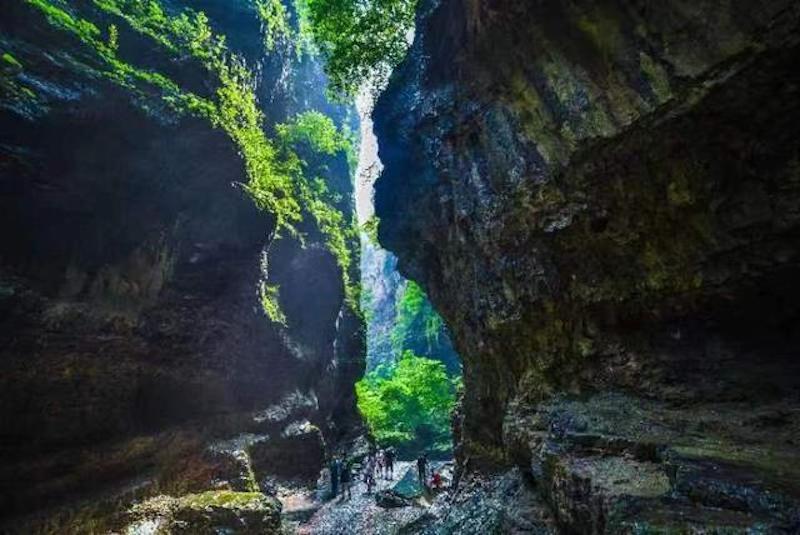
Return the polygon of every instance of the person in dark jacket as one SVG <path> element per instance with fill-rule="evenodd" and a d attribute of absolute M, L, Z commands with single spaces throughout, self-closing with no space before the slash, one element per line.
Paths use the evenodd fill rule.
<path fill-rule="evenodd" d="M 367 458 L 367 460 L 363 472 L 363 476 L 364 482 L 366 486 L 366 493 L 370 494 L 375 484 L 375 458 L 371 456 Z"/>
<path fill-rule="evenodd" d="M 385 450 L 384 459 L 386 475 L 386 479 L 393 480 L 393 467 L 395 459 L 395 452 L 393 448 L 390 447 Z"/>
<path fill-rule="evenodd" d="M 424 453 L 419 456 L 417 460 L 418 476 L 420 484 L 423 488 L 427 488 L 427 478 L 426 480 L 427 472 L 427 455 Z"/>
<path fill-rule="evenodd" d="M 335 455 L 331 460 L 329 464 L 330 475 L 331 485 L 331 491 L 332 497 L 336 497 L 338 494 L 338 490 L 340 478 L 341 466 L 341 462 Z"/>
<path fill-rule="evenodd" d="M 342 498 L 351 499 L 352 474 L 352 470 L 350 464 L 344 461 L 341 466 L 340 475 L 340 479 L 342 486 Z"/>

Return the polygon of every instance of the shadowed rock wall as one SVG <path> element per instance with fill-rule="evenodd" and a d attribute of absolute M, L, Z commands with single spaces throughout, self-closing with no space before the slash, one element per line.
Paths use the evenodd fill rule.
<path fill-rule="evenodd" d="M 154 98 L 132 92 L 102 77 L 87 46 L 50 24 L 27 2 L 15 1 L 4 7 L 0 23 L 0 51 L 5 54 L 0 81 L 0 361 L 0 454 L 0 517 L 8 518 L 85 498 L 95 508 L 119 495 L 195 491 L 207 488 L 212 467 L 202 459 L 208 440 L 248 432 L 274 432 L 257 413 L 274 405 L 281 414 L 267 423 L 308 419 L 330 440 L 338 440 L 359 430 L 351 386 L 363 370 L 362 321 L 345 305 L 341 272 L 312 223 L 303 224 L 308 236 L 305 249 L 287 239 L 274 241 L 275 218 L 257 210 L 242 188 L 234 185 L 247 181 L 242 160 L 231 140 L 207 121 L 177 114 Z M 326 112 L 343 125 L 350 111 L 327 103 L 319 63 L 307 56 L 298 59 L 292 46 L 265 54 L 262 31 L 251 2 L 165 2 L 170 9 L 206 9 L 215 32 L 231 35 L 228 45 L 258 69 L 258 100 L 268 114 L 267 129 L 309 106 Z M 118 23 L 120 54 L 133 64 L 168 72 L 178 83 L 205 96 L 215 90 L 207 72 L 189 58 L 175 59 L 158 46 L 82 1 L 64 6 L 99 23 Z M 352 216 L 352 189 L 346 157 L 341 154 L 327 159 L 329 188 L 342 196 L 341 209 Z M 279 284 L 288 327 L 271 324 L 261 308 L 257 285 L 268 276 L 271 284 Z M 51 530 L 80 530 L 81 513 L 67 512 Z"/>
<path fill-rule="evenodd" d="M 661 527 L 766 525 L 796 530 L 798 515 L 796 475 L 800 366 L 796 360 L 799 286 L 798 74 L 792 63 L 798 52 L 798 8 L 793 2 L 549 2 L 445 0 L 422 3 L 416 42 L 376 107 L 376 124 L 385 171 L 375 187 L 380 242 L 398 256 L 400 272 L 421 282 L 448 324 L 464 363 L 465 391 L 459 456 L 473 466 L 503 466 L 514 460 L 531 474 L 564 531 L 585 533 L 630 529 L 638 521 Z M 724 509 L 718 517 L 704 507 Z"/>

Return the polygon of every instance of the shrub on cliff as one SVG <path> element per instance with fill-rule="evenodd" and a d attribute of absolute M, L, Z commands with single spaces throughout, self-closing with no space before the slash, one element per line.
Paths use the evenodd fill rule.
<path fill-rule="evenodd" d="M 430 359 L 419 357 L 408 351 L 393 366 L 380 368 L 368 374 L 356 384 L 358 407 L 374 437 L 382 444 L 396 446 L 402 451 L 410 452 L 425 449 L 447 451 L 450 446 L 450 420 L 460 379 L 450 379 L 443 363 Z"/>
<path fill-rule="evenodd" d="M 370 81 L 378 88 L 384 83 L 391 71 L 404 58 L 408 45 L 408 36 L 413 30 L 417 0 L 303 0 L 296 2 L 302 15 L 309 23 L 306 31 L 310 32 L 314 41 L 326 60 L 326 70 L 330 78 L 331 87 L 336 93 L 355 94 L 363 82 Z"/>

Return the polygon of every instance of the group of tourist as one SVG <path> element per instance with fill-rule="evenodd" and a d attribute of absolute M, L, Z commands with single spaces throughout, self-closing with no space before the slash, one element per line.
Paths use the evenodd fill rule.
<path fill-rule="evenodd" d="M 372 493 L 378 479 L 393 480 L 396 455 L 394 448 L 377 449 L 373 446 L 369 451 L 362 466 L 361 476 L 366 488 L 366 494 Z M 332 497 L 337 497 L 341 493 L 342 499 L 350 499 L 352 495 L 352 486 L 355 478 L 353 466 L 353 462 L 335 454 L 331 459 L 329 467 Z M 417 468 L 419 483 L 423 489 L 441 489 L 443 485 L 442 475 L 437 470 L 429 470 L 427 454 L 423 453 L 417 458 Z"/>
<path fill-rule="evenodd" d="M 378 450 L 371 448 L 366 458 L 362 472 L 363 480 L 367 487 L 367 493 L 371 493 L 376 483 L 376 477 L 391 480 L 394 476 L 394 464 L 396 456 L 394 449 L 390 448 Z M 342 499 L 348 499 L 352 498 L 353 470 L 352 462 L 335 455 L 331 459 L 329 466 L 332 498 L 338 496 L 341 490 Z"/>
<path fill-rule="evenodd" d="M 377 450 L 373 447 L 371 447 L 366 459 L 363 474 L 364 482 L 367 487 L 367 493 L 371 493 L 377 478 L 382 478 L 386 480 L 391 480 L 394 476 L 394 464 L 396 455 L 393 448 L 389 448 Z"/>
<path fill-rule="evenodd" d="M 348 461 L 338 456 L 334 455 L 331 459 L 329 466 L 332 498 L 339 495 L 339 487 L 341 483 L 342 497 L 351 498 L 352 476 L 352 464 Z"/>

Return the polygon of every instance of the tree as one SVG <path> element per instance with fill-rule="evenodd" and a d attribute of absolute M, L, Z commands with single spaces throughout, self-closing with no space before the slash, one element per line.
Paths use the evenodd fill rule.
<path fill-rule="evenodd" d="M 412 339 L 422 334 L 427 344 L 427 353 L 431 353 L 433 346 L 437 343 L 443 328 L 442 320 L 419 285 L 410 279 L 399 295 L 397 306 L 397 317 L 395 326 L 392 331 L 391 335 L 393 347 L 399 353 L 406 349 L 414 349 L 406 344 L 414 343 Z"/>
<path fill-rule="evenodd" d="M 298 9 L 308 21 L 307 29 L 326 61 L 326 71 L 329 75 L 332 91 L 353 96 L 363 83 L 369 81 L 376 87 L 382 87 L 392 70 L 404 58 L 408 45 L 408 38 L 413 30 L 417 0 L 305 0 L 297 2 Z"/>
<path fill-rule="evenodd" d="M 396 446 L 408 450 L 429 449 L 447 450 L 450 445 L 450 420 L 460 379 L 452 379 L 448 377 L 445 367 L 441 362 L 417 356 L 408 351 L 392 367 L 379 369 L 368 374 L 356 384 L 358 406 L 373 435 L 379 442 Z"/>

